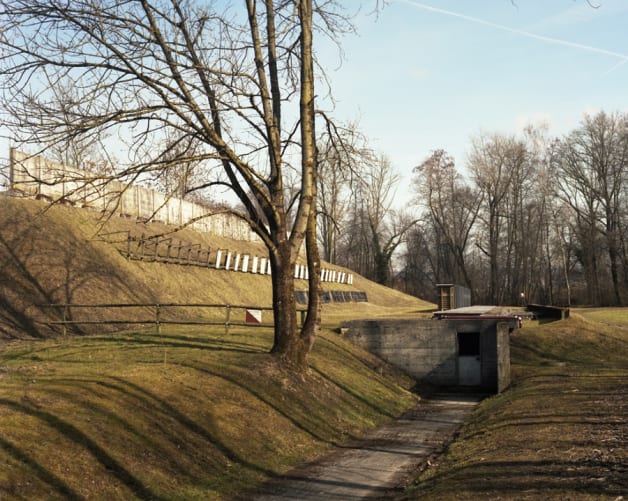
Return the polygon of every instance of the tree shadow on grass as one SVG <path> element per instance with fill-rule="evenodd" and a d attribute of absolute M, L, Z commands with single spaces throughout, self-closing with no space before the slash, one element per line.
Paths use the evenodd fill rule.
<path fill-rule="evenodd" d="M 176 421 L 178 425 L 210 443 L 220 451 L 228 460 L 241 465 L 248 469 L 266 474 L 272 474 L 272 472 L 253 463 L 239 456 L 218 437 L 217 431 L 211 429 L 207 422 L 202 425 L 196 422 L 188 416 L 182 413 L 176 408 L 158 395 L 139 385 L 118 377 L 113 377 L 112 380 L 117 382 L 118 386 L 108 383 L 99 383 L 111 387 L 127 394 L 138 400 L 143 399 L 146 403 L 151 402 L 159 411 L 164 413 Z"/>
<path fill-rule="evenodd" d="M 156 348 L 190 349 L 194 350 L 230 352 L 249 354 L 256 354 L 265 353 L 265 351 L 256 345 L 242 342 L 238 343 L 228 340 L 222 341 L 210 338 L 201 338 L 191 339 L 186 336 L 167 335 L 169 336 L 139 334 L 136 336 L 125 336 L 122 341 L 119 336 L 114 335 L 110 336 L 99 336 L 92 338 L 99 342 L 110 343 L 118 345 L 122 343 L 126 346 L 152 346 Z M 123 349 L 123 346 L 115 346 L 111 349 Z"/>
<path fill-rule="evenodd" d="M 326 380 L 337 387 L 343 392 L 349 395 L 353 398 L 360 402 L 364 405 L 370 408 L 383 416 L 390 418 L 394 418 L 396 416 L 380 407 L 376 406 L 371 402 L 363 396 L 359 394 L 354 390 L 346 385 L 341 383 L 340 381 L 335 380 L 330 376 L 326 374 L 321 370 L 314 367 L 311 367 L 312 370 L 322 378 Z"/>
<path fill-rule="evenodd" d="M 618 495 L 625 494 L 628 483 L 618 475 L 611 480 L 600 476 L 600 472 L 617 470 L 620 465 L 612 461 L 591 460 L 583 461 L 548 460 L 538 460 L 534 461 L 486 461 L 448 470 L 446 474 L 435 474 L 417 490 L 418 498 L 436 485 L 438 494 L 444 498 L 465 492 L 475 492 L 478 496 L 505 495 L 530 495 L 550 498 L 556 493 L 565 495 L 567 499 L 571 498 L 569 494 L 576 492 L 582 495 Z"/>
<path fill-rule="evenodd" d="M 20 463 L 24 464 L 32 471 L 34 475 L 44 483 L 50 486 L 53 490 L 67 499 L 76 500 L 84 499 L 60 478 L 41 465 L 25 452 L 0 436 L 0 449 L 2 449 L 10 456 Z M 21 493 L 15 492 L 7 492 L 7 494 L 15 495 L 16 499 Z"/>
<path fill-rule="evenodd" d="M 304 399 L 293 399 L 287 398 L 283 389 L 277 389 L 277 394 L 272 394 L 274 385 L 267 378 L 265 386 L 246 380 L 250 377 L 259 377 L 244 375 L 228 375 L 224 373 L 219 373 L 206 367 L 202 367 L 191 363 L 180 364 L 180 366 L 190 368 L 211 376 L 221 378 L 249 393 L 263 403 L 271 408 L 298 429 L 306 433 L 316 440 L 329 445 L 338 445 L 330 438 L 338 433 L 331 423 L 326 423 L 323 419 L 318 419 L 315 411 L 316 403 L 312 398 L 311 407 L 307 408 L 300 404 Z M 266 395 L 260 390 L 267 390 Z"/>
<path fill-rule="evenodd" d="M 15 411 L 40 420 L 60 433 L 65 437 L 78 445 L 79 447 L 87 449 L 95 459 L 122 483 L 128 487 L 138 498 L 148 500 L 158 500 L 162 499 L 153 492 L 109 454 L 98 444 L 74 425 L 58 417 L 53 414 L 40 409 L 33 408 L 7 399 L 0 399 L 0 405 L 7 407 Z M 33 467 L 32 459 L 28 464 Z M 40 466 L 39 469 L 44 472 L 44 468 Z"/>
<path fill-rule="evenodd" d="M 82 388 L 91 395 L 99 397 L 103 401 L 117 402 L 125 409 L 144 419 L 144 425 L 132 425 L 126 417 L 117 413 L 110 407 L 81 399 L 69 391 L 57 390 L 49 391 L 100 418 L 106 418 L 116 424 L 113 428 L 129 434 L 150 447 L 157 455 L 169 457 L 168 468 L 175 470 L 169 473 L 182 477 L 190 477 L 190 472 L 185 465 L 176 462 L 163 447 L 163 443 L 168 443 L 175 447 L 190 447 L 194 444 L 194 450 L 202 444 L 214 447 L 230 462 L 239 464 L 250 470 L 268 475 L 273 473 L 239 456 L 220 439 L 217 431 L 211 429 L 211 422 L 200 423 L 180 411 L 161 397 L 141 386 L 119 377 L 111 377 L 110 381 L 82 379 L 80 380 L 70 379 L 66 381 L 75 388 Z M 195 438 L 189 438 L 182 442 L 182 434 L 185 430 Z M 208 450 L 207 457 L 211 456 Z"/>
<path fill-rule="evenodd" d="M 140 284 L 122 273 L 118 263 L 113 261 L 111 256 L 98 247 L 90 245 L 68 225 L 63 225 L 46 213 L 36 214 L 29 210 L 7 204 L 2 206 L 3 217 L 0 221 L 0 336 L 7 338 L 34 337 L 42 338 L 58 334 L 62 327 L 50 325 L 50 321 L 59 321 L 63 317 L 60 309 L 42 308 L 41 305 L 57 303 L 94 302 L 94 294 L 99 294 L 99 301 L 104 296 L 124 297 L 137 301 L 155 301 Z M 82 320 L 79 310 L 68 309 L 65 320 Z M 83 334 L 89 330 L 78 324 L 67 327 L 72 333 Z"/>

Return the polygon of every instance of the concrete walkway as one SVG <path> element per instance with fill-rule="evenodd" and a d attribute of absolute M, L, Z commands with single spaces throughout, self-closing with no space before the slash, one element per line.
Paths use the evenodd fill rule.
<path fill-rule="evenodd" d="M 312 500 L 341 500 L 346 501 L 382 497 L 388 492 L 403 483 L 404 479 L 435 454 L 447 443 L 481 399 L 479 395 L 438 393 L 423 399 L 420 404 L 401 418 L 374 430 L 363 440 L 354 446 L 339 448 L 329 456 L 311 465 L 306 465 L 267 485 L 265 491 L 252 499 L 259 501 Z"/>

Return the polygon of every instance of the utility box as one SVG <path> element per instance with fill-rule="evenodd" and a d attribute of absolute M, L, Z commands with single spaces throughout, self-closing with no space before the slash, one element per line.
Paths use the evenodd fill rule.
<path fill-rule="evenodd" d="M 438 302 L 439 310 L 442 311 L 471 306 L 471 293 L 469 288 L 463 286 L 452 284 L 437 284 L 438 292 Z"/>

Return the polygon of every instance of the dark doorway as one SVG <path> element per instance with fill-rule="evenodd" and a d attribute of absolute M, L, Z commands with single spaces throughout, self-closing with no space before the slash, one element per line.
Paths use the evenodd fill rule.
<path fill-rule="evenodd" d="M 477 386 L 481 385 L 481 368 L 480 345 L 480 332 L 473 332 L 471 333 L 457 333 L 458 349 L 458 383 L 463 386 Z"/>

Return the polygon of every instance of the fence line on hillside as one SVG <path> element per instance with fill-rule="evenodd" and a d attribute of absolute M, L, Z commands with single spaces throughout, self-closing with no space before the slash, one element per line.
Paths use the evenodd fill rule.
<path fill-rule="evenodd" d="M 189 201 L 181 200 L 140 186 L 125 184 L 119 181 L 101 179 L 88 171 L 70 167 L 66 165 L 48 160 L 40 156 L 27 154 L 10 148 L 10 187 L 15 192 L 46 199 L 66 202 L 73 205 L 134 218 L 140 221 L 157 221 L 176 227 L 188 226 L 193 230 L 243 241 L 262 242 L 247 223 L 240 216 L 227 212 L 213 212 L 207 208 Z M 248 272 L 268 275 L 272 272 L 268 257 L 235 252 L 225 249 L 215 249 L 215 255 L 211 256 L 211 249 L 203 249 L 200 244 L 183 243 L 173 246 L 174 239 L 161 236 L 134 236 L 127 230 L 126 252 L 119 249 L 129 259 L 140 259 L 151 258 L 158 261 L 209 267 L 213 264 L 216 269 Z M 353 273 L 323 267 L 320 271 L 321 282 L 332 282 L 353 285 Z M 294 278 L 307 280 L 309 273 L 306 264 L 296 263 L 294 273 Z M 165 258 L 159 254 L 165 247 L 167 251 Z M 177 254 L 176 258 L 170 254 L 175 250 Z"/>
<path fill-rule="evenodd" d="M 199 266 L 199 267 L 264 275 L 271 275 L 271 260 L 266 256 L 259 256 L 255 254 L 237 252 L 228 249 L 205 247 L 201 244 L 187 242 L 163 235 L 133 235 L 130 229 L 98 234 L 101 239 L 116 246 L 117 250 L 128 259 L 150 262 L 158 262 L 170 264 Z M 353 285 L 354 278 L 353 273 L 322 267 L 320 271 L 321 282 L 328 282 Z M 305 263 L 295 263 L 294 274 L 294 279 L 309 280 L 309 272 Z M 117 235 L 125 235 L 122 239 L 110 240 L 104 237 L 112 237 Z"/>
<path fill-rule="evenodd" d="M 230 327 L 238 326 L 255 327 L 273 327 L 274 323 L 265 323 L 261 321 L 262 311 L 273 311 L 273 307 L 221 304 L 191 303 L 109 303 L 57 303 L 38 305 L 42 308 L 58 309 L 61 320 L 55 320 L 44 322 L 49 325 L 61 325 L 63 329 L 63 336 L 67 335 L 67 326 L 88 325 L 134 325 L 155 324 L 156 334 L 161 334 L 161 325 L 212 325 L 225 327 L 225 334 L 229 334 Z M 114 309 L 147 308 L 152 315 L 148 318 L 139 320 L 125 319 L 92 319 L 78 320 L 74 318 L 72 310 L 91 309 L 97 309 L 105 308 Z M 186 319 L 168 318 L 163 315 L 168 309 L 195 308 L 210 310 L 224 310 L 222 317 L 219 313 L 215 319 Z M 244 321 L 233 321 L 234 310 L 241 310 L 244 314 Z M 301 325 L 304 325 L 306 309 L 297 308 L 297 312 L 300 316 Z"/>

